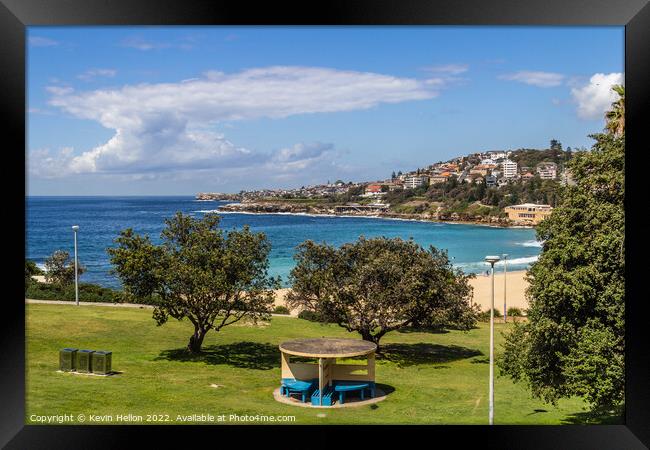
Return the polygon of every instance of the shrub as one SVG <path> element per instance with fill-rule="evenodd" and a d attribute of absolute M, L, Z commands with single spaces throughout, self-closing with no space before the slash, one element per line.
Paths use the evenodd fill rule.
<path fill-rule="evenodd" d="M 490 310 L 486 310 L 479 313 L 478 318 L 479 321 L 484 322 L 489 322 L 490 320 Z M 494 317 L 497 318 L 502 316 L 501 312 L 496 308 L 494 308 Z"/>
<path fill-rule="evenodd" d="M 303 310 L 298 314 L 298 318 L 314 322 L 325 322 L 325 321 L 322 316 L 318 313 L 311 310 Z"/>
<path fill-rule="evenodd" d="M 521 309 L 516 307 L 511 307 L 507 309 L 507 315 L 513 317 L 520 317 L 524 316 L 524 315 Z"/>
<path fill-rule="evenodd" d="M 282 305 L 278 305 L 273 309 L 273 313 L 278 314 L 290 315 L 290 311 L 287 307 Z"/>
<path fill-rule="evenodd" d="M 32 299 L 47 300 L 70 301 L 75 301 L 75 290 L 74 285 L 63 286 L 49 283 L 42 283 L 35 281 L 28 286 L 26 293 L 26 297 Z M 124 294 L 120 291 L 89 283 L 79 283 L 79 300 L 86 302 L 104 302 L 119 303 L 124 301 Z"/>

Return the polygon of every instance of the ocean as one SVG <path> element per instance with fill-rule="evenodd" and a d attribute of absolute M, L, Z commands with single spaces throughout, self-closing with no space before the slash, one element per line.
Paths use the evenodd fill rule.
<path fill-rule="evenodd" d="M 426 248 L 430 245 L 447 250 L 453 264 L 466 272 L 477 273 L 485 272 L 489 267 L 482 259 L 487 255 L 508 253 L 508 270 L 525 270 L 539 255 L 542 246 L 536 240 L 535 230 L 528 228 L 502 228 L 465 224 L 434 223 L 382 218 L 315 216 L 295 214 L 260 214 L 222 213 L 221 227 L 226 230 L 249 225 L 252 231 L 265 233 L 273 247 L 270 256 L 270 275 L 281 277 L 283 285 L 287 285 L 289 272 L 293 266 L 293 255 L 298 244 L 309 239 L 334 245 L 355 241 L 359 236 L 374 237 L 380 236 L 410 238 Z M 149 235 L 154 243 L 159 243 L 164 221 L 178 211 L 198 217 L 217 209 L 219 205 L 229 202 L 209 201 L 197 201 L 192 196 L 156 197 L 54 197 L 28 196 L 26 200 L 26 257 L 33 260 L 41 267 L 47 257 L 57 250 L 67 250 L 73 258 L 74 250 L 72 225 L 79 225 L 78 238 L 78 255 L 80 263 L 88 269 L 79 280 L 116 288 L 120 286 L 119 280 L 111 272 L 111 266 L 106 248 L 115 245 L 113 241 L 122 229 L 130 227 L 136 232 Z"/>

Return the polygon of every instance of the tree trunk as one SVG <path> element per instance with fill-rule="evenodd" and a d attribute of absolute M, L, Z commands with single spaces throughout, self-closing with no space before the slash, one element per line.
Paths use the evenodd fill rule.
<path fill-rule="evenodd" d="M 380 351 L 379 342 L 384 333 L 380 333 L 376 335 L 372 335 L 370 331 L 366 330 L 360 330 L 359 332 L 361 335 L 363 340 L 369 341 L 374 343 L 378 346 L 377 347 L 376 353 L 378 354 L 382 353 Z"/>
<path fill-rule="evenodd" d="M 193 354 L 197 354 L 201 352 L 202 344 L 207 330 L 202 329 L 197 327 L 194 333 L 190 338 L 187 348 L 188 351 Z"/>

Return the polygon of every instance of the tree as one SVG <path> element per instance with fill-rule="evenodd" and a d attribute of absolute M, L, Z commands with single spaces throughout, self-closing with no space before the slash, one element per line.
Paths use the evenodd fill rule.
<path fill-rule="evenodd" d="M 25 289 L 27 290 L 28 286 L 32 283 L 33 279 L 32 277 L 36 275 L 40 275 L 44 272 L 34 263 L 36 262 L 26 259 L 25 260 Z"/>
<path fill-rule="evenodd" d="M 612 90 L 618 94 L 618 99 L 611 104 L 611 110 L 607 111 L 605 115 L 606 123 L 605 131 L 618 137 L 622 136 L 625 130 L 625 88 L 621 85 L 613 85 Z"/>
<path fill-rule="evenodd" d="M 625 248 L 624 181 L 624 135 L 598 134 L 591 152 L 577 153 L 568 164 L 577 185 L 562 188 L 556 209 L 537 228 L 538 239 L 544 242 L 539 260 L 533 264 L 527 275 L 530 285 L 527 292 L 529 304 L 527 323 L 516 324 L 512 332 L 506 335 L 505 352 L 498 363 L 505 374 L 527 385 L 534 396 L 554 404 L 559 398 L 577 395 L 585 398 L 593 409 L 618 407 L 624 400 L 624 381 Z"/>
<path fill-rule="evenodd" d="M 363 339 L 379 344 L 380 339 L 388 332 L 410 326 L 443 328 L 452 326 L 462 329 L 470 329 L 475 323 L 477 310 L 470 305 L 472 289 L 467 280 L 474 275 L 465 275 L 461 270 L 453 268 L 445 252 L 432 247 L 426 250 L 411 240 L 380 238 L 367 239 L 362 236 L 358 241 L 336 248 L 327 244 L 317 244 L 309 240 L 299 245 L 295 256 L 296 264 L 290 275 L 293 287 L 287 298 L 289 306 L 300 307 L 314 312 L 328 322 L 336 323 L 350 332 L 358 332 Z"/>
<path fill-rule="evenodd" d="M 225 232 L 218 228 L 220 217 L 209 213 L 199 220 L 178 212 L 172 219 L 165 220 L 166 226 L 161 235 L 162 245 L 154 245 L 147 236 L 139 236 L 130 229 L 123 230 L 115 241 L 119 246 L 107 250 L 125 289 L 126 294 L 142 298 L 158 298 L 153 315 L 158 325 L 165 324 L 170 316 L 178 320 L 186 318 L 194 325 L 194 331 L 187 346 L 189 353 L 200 353 L 205 334 L 212 329 L 217 331 L 246 317 L 253 320 L 268 320 L 274 296 L 273 289 L 279 287 L 279 280 L 268 277 L 268 257 L 270 245 L 263 233 L 251 233 L 247 226 L 242 229 Z"/>
<path fill-rule="evenodd" d="M 75 278 L 75 272 L 74 261 L 70 259 L 70 254 L 66 251 L 58 250 L 45 260 L 45 278 L 48 283 L 52 283 L 64 287 L 73 283 Z M 77 275 L 79 276 L 87 270 L 78 262 Z"/>

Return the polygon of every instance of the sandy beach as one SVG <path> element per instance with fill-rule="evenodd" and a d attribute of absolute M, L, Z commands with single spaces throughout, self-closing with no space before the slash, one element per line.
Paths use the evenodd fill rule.
<path fill-rule="evenodd" d="M 516 271 L 508 272 L 506 278 L 507 283 L 506 290 L 506 300 L 507 308 L 516 307 L 523 310 L 527 309 L 527 302 L 525 298 L 525 290 L 528 284 L 524 278 L 526 271 Z M 470 280 L 470 283 L 474 289 L 473 298 L 473 303 L 478 303 L 483 311 L 489 310 L 491 287 L 491 277 L 479 274 L 475 278 Z M 504 276 L 502 271 L 495 273 L 495 308 L 503 313 L 504 293 Z M 284 299 L 290 288 L 276 289 L 275 306 L 286 305 Z M 298 311 L 291 311 L 291 315 L 297 315 Z"/>
<path fill-rule="evenodd" d="M 508 272 L 506 276 L 506 302 L 507 308 L 516 307 L 524 310 L 529 307 L 525 298 L 525 290 L 529 284 L 524 279 L 526 272 L 525 270 Z M 473 302 L 478 303 L 484 312 L 490 309 L 491 277 L 479 274 L 469 282 L 474 288 Z M 501 267 L 499 272 L 495 271 L 495 308 L 503 313 L 504 295 L 504 279 L 503 270 Z"/>

